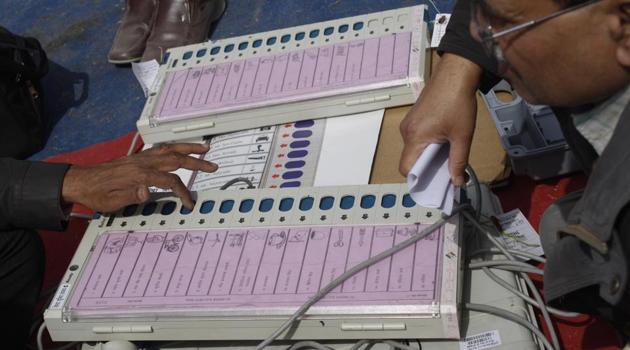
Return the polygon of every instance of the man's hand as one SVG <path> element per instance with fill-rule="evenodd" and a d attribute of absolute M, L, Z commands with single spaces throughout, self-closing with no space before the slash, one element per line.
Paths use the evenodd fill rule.
<path fill-rule="evenodd" d="M 416 103 L 401 123 L 400 130 L 405 144 L 400 162 L 399 169 L 403 175 L 407 175 L 425 148 L 432 143 L 450 143 L 449 164 L 449 169 L 453 183 L 458 187 L 464 184 L 464 171 L 467 163 L 476 120 L 476 91 L 481 77 L 482 69 L 474 63 L 464 58 L 451 54 L 445 54 L 441 59 L 433 76 Z"/>
<path fill-rule="evenodd" d="M 137 154 L 94 166 L 72 166 L 66 174 L 63 185 L 62 194 L 64 201 L 74 203 L 80 203 L 97 211 L 106 212 L 112 212 L 130 204 L 143 203 L 150 198 L 148 187 L 153 186 L 172 190 L 182 201 L 185 207 L 192 208 L 194 204 L 191 195 L 178 176 L 169 172 L 181 168 L 211 172 L 217 171 L 217 165 L 188 155 L 193 154 L 201 154 L 208 151 L 208 146 L 200 144 L 166 144 L 161 146 L 149 149 Z"/>

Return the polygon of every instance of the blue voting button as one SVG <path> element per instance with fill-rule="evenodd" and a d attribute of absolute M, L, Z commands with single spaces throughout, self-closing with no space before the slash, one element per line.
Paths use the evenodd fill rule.
<path fill-rule="evenodd" d="M 220 213 L 221 213 L 225 214 L 230 212 L 233 208 L 235 203 L 234 200 L 228 199 L 229 200 L 224 200 L 220 205 L 219 209 Z"/>
<path fill-rule="evenodd" d="M 373 207 L 375 203 L 376 199 L 377 198 L 373 195 L 364 195 L 361 199 L 360 204 L 361 208 L 365 209 L 369 209 Z"/>
<path fill-rule="evenodd" d="M 297 179 L 302 177 L 303 176 L 303 172 L 301 171 L 291 171 L 284 173 L 282 176 L 282 178 L 286 180 L 291 179 Z"/>
<path fill-rule="evenodd" d="M 340 201 L 340 208 L 346 210 L 347 210 L 353 207 L 354 206 L 355 198 L 354 196 L 348 195 L 343 197 L 342 197 Z"/>
<path fill-rule="evenodd" d="M 301 140 L 299 141 L 295 141 L 290 144 L 290 146 L 292 149 L 299 148 L 305 148 L 309 146 L 310 145 L 310 141 L 306 140 Z"/>
<path fill-rule="evenodd" d="M 312 127 L 314 124 L 314 120 L 302 120 L 304 121 L 299 121 L 294 123 L 295 128 L 305 128 Z"/>
<path fill-rule="evenodd" d="M 268 212 L 273 208 L 274 200 L 271 198 L 266 198 L 261 201 L 259 205 L 259 211 L 262 212 Z"/>
<path fill-rule="evenodd" d="M 404 207 L 409 208 L 413 207 L 417 204 L 415 202 L 410 195 L 411 194 L 405 194 L 403 197 L 403 201 L 402 203 Z"/>
<path fill-rule="evenodd" d="M 297 151 L 292 151 L 287 154 L 287 157 L 290 158 L 301 158 L 306 156 L 307 154 L 308 156 L 308 151 L 306 150 L 295 150 Z"/>
<path fill-rule="evenodd" d="M 395 205 L 396 201 L 396 195 L 392 194 L 387 194 L 383 196 L 381 202 L 381 206 L 384 208 L 391 208 Z"/>
<path fill-rule="evenodd" d="M 325 196 L 320 199 L 319 208 L 321 210 L 328 210 L 332 208 L 334 204 L 334 197 L 330 196 Z"/>
<path fill-rule="evenodd" d="M 285 166 L 287 169 L 291 169 L 302 168 L 305 164 L 305 162 L 301 160 L 297 161 L 291 161 L 286 163 Z"/>
<path fill-rule="evenodd" d="M 292 207 L 294 202 L 294 199 L 290 197 L 286 197 L 288 198 L 284 198 L 280 201 L 279 210 L 285 212 L 289 211 Z"/>
<path fill-rule="evenodd" d="M 161 214 L 164 215 L 169 215 L 175 211 L 177 205 L 176 203 L 172 201 L 167 201 L 169 202 L 164 203 L 161 210 Z"/>
<path fill-rule="evenodd" d="M 308 130 L 298 130 L 292 134 L 293 138 L 297 138 L 295 139 L 302 138 L 307 138 L 311 136 L 312 135 L 312 131 Z"/>
<path fill-rule="evenodd" d="M 203 202 L 200 208 L 200 213 L 203 214 L 207 214 L 211 212 L 213 210 L 215 203 L 213 200 L 210 200 Z"/>
<path fill-rule="evenodd" d="M 300 210 L 305 211 L 309 210 L 313 207 L 314 201 L 314 197 L 308 196 L 309 197 L 305 197 L 300 200 L 299 207 Z"/>
<path fill-rule="evenodd" d="M 254 200 L 250 199 L 246 199 L 242 201 L 239 206 L 239 212 L 243 213 L 247 213 L 251 211 L 253 207 L 254 203 Z"/>

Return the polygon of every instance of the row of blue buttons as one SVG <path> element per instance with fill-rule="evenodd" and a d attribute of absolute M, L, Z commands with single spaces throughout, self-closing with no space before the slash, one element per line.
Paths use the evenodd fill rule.
<path fill-rule="evenodd" d="M 365 195 L 360 198 L 360 207 L 364 209 L 370 209 L 374 207 L 376 203 L 376 196 L 372 195 Z M 320 210 L 331 210 L 334 206 L 335 198 L 331 196 L 325 196 L 320 199 L 318 206 Z M 392 208 L 396 202 L 397 196 L 393 194 L 386 194 L 381 197 L 380 204 L 382 208 Z M 342 197 L 339 202 L 339 208 L 346 210 L 351 209 L 355 204 L 355 196 L 348 195 Z M 249 213 L 254 207 L 255 201 L 252 199 L 245 199 L 240 202 L 237 209 L 241 213 Z M 295 201 L 294 198 L 287 197 L 280 200 L 278 208 L 281 212 L 286 212 L 292 209 Z M 226 199 L 221 202 L 219 206 L 219 213 L 226 214 L 232 211 L 235 205 L 235 201 L 231 199 Z M 308 211 L 312 209 L 315 201 L 314 197 L 304 197 L 299 202 L 298 208 L 302 211 Z M 274 207 L 274 199 L 267 198 L 260 201 L 258 208 L 259 212 L 268 212 Z M 208 200 L 203 202 L 199 208 L 200 214 L 207 214 L 211 213 L 215 206 L 215 200 Z M 163 215 L 170 215 L 176 208 L 176 203 L 172 201 L 167 201 L 159 212 Z M 149 202 L 142 209 L 142 215 L 148 216 L 154 213 L 157 207 L 157 202 Z M 405 194 L 402 198 L 402 205 L 408 209 L 416 205 L 409 194 Z M 139 205 L 132 205 L 125 208 L 122 215 L 126 217 L 133 215 L 136 211 Z M 180 213 L 186 215 L 193 211 L 182 206 Z"/>
<path fill-rule="evenodd" d="M 316 29 L 309 32 L 308 37 L 315 40 L 320 34 L 320 29 Z M 295 34 L 294 39 L 296 41 L 302 41 L 306 36 L 306 32 L 300 32 Z M 280 42 L 284 44 L 288 43 L 291 39 L 292 35 L 286 34 L 280 37 Z M 352 25 L 353 30 L 358 31 L 364 28 L 364 22 L 357 22 Z M 226 53 L 232 52 L 235 48 L 235 44 L 229 44 L 223 47 L 223 52 Z M 247 41 L 239 43 L 237 48 L 241 51 L 246 50 L 249 46 L 249 42 Z M 324 35 L 329 36 L 333 34 L 336 29 L 333 27 L 328 27 L 323 30 Z M 273 46 L 277 41 L 277 37 L 269 37 L 266 41 L 266 46 Z M 349 29 L 349 25 L 343 24 L 338 27 L 338 33 L 346 33 Z M 257 48 L 261 47 L 263 43 L 263 39 L 257 39 L 252 42 L 252 47 Z M 211 48 L 210 53 L 211 55 L 215 55 L 221 52 L 221 46 Z M 196 57 L 200 58 L 206 55 L 207 49 L 203 49 L 196 52 Z M 188 51 L 181 57 L 185 60 L 190 59 L 193 55 L 193 51 Z"/>

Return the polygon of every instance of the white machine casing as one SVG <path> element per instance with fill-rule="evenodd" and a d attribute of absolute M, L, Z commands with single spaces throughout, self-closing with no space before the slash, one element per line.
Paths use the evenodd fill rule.
<path fill-rule="evenodd" d="M 422 90 L 428 75 L 429 62 L 426 53 L 428 47 L 427 28 L 424 18 L 426 5 L 415 6 L 248 35 L 170 49 L 167 53 L 167 60 L 160 68 L 156 81 L 155 92 L 150 93 L 137 124 L 138 129 L 145 143 L 156 143 L 187 139 L 270 125 L 274 125 L 306 119 L 333 117 L 414 103 Z M 259 59 L 309 50 L 346 44 L 363 40 L 393 37 L 402 33 L 411 35 L 407 72 L 395 78 L 378 81 L 359 82 L 354 87 L 335 84 L 320 89 L 305 88 L 303 93 L 295 93 L 290 96 L 275 96 L 269 92 L 254 99 L 235 100 L 227 105 L 184 109 L 179 115 L 164 118 L 160 117 L 161 99 L 173 99 L 177 105 L 182 92 L 178 90 L 178 96 L 168 96 L 169 75 L 179 72 L 194 72 L 198 78 L 203 67 L 216 67 L 224 63 L 243 62 L 248 59 Z M 274 44 L 267 45 L 268 38 L 276 38 Z M 346 28 L 342 33 L 338 28 Z M 211 94 L 205 90 L 206 97 Z"/>
<path fill-rule="evenodd" d="M 165 305 L 154 310 L 140 310 L 136 312 L 130 307 L 78 310 L 73 309 L 70 302 L 75 293 L 81 293 L 77 287 L 96 247 L 99 236 L 108 232 L 163 231 L 247 228 L 354 225 L 430 225 L 440 218 L 441 211 L 402 203 L 407 187 L 403 184 L 281 189 L 263 189 L 236 191 L 210 191 L 199 193 L 194 211 L 182 215 L 180 201 L 172 197 L 164 197 L 154 202 L 154 214 L 143 213 L 149 204 L 107 216 L 96 218 L 90 224 L 70 264 L 52 301 L 44 315 L 46 325 L 53 341 L 105 341 L 119 339 L 132 341 L 149 340 L 258 340 L 266 338 L 295 311 L 296 307 L 273 308 L 255 311 L 237 308 L 232 310 L 176 309 Z M 460 216 L 453 216 L 441 229 L 436 258 L 434 297 L 428 303 L 388 305 L 372 305 L 356 304 L 329 306 L 316 304 L 288 331 L 281 335 L 280 339 L 404 339 L 413 338 L 458 339 L 460 335 L 459 319 L 462 271 L 461 231 Z M 317 206 L 323 197 L 334 197 L 334 206 L 326 211 Z M 274 199 L 273 210 L 260 212 L 259 202 L 269 198 Z M 351 196 L 356 199 L 351 209 L 340 208 L 341 197 Z M 294 198 L 291 210 L 283 211 L 277 206 L 284 198 Z M 303 198 L 313 198 L 314 206 L 309 210 L 301 210 L 298 205 Z M 225 200 L 234 200 L 233 210 L 224 214 L 218 209 Z M 253 200 L 255 204 L 250 212 L 243 214 L 239 209 L 244 200 Z M 215 201 L 215 209 L 203 215 L 199 210 L 207 200 Z M 366 209 L 362 208 L 361 201 L 364 196 L 373 196 L 374 205 Z M 395 195 L 395 204 L 382 206 L 385 195 Z M 162 213 L 169 202 L 172 212 L 168 216 Z"/>

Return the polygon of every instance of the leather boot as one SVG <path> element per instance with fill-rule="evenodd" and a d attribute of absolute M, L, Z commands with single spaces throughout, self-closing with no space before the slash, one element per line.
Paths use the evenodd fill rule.
<path fill-rule="evenodd" d="M 127 0 L 125 11 L 117 32 L 111 49 L 108 55 L 108 62 L 116 64 L 123 64 L 137 61 L 141 58 L 145 48 L 146 42 L 150 34 L 157 12 L 158 0 Z"/>
<path fill-rule="evenodd" d="M 145 50 L 141 60 L 146 61 L 156 59 L 160 64 L 166 50 L 173 47 L 182 46 L 203 42 L 207 39 L 211 23 L 217 20 L 222 14 L 225 8 L 225 0 L 159 0 L 157 15 L 151 34 L 147 42 Z"/>

